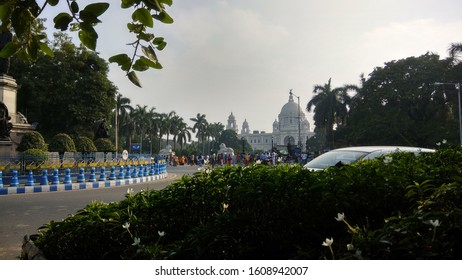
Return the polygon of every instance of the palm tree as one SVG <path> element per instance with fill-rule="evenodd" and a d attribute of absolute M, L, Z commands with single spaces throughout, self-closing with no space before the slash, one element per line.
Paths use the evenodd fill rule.
<path fill-rule="evenodd" d="M 206 136 L 207 132 L 208 123 L 206 119 L 206 115 L 204 114 L 197 113 L 197 114 L 196 118 L 191 118 L 190 120 L 194 122 L 193 128 L 192 128 L 194 133 L 196 133 L 196 137 L 201 140 L 202 144 L 203 152 L 204 155 L 205 153 L 205 149 L 204 140 Z"/>
<path fill-rule="evenodd" d="M 180 122 L 178 125 L 177 129 L 176 139 L 180 145 L 181 149 L 182 152 L 183 150 L 183 145 L 186 143 L 191 141 L 191 136 L 190 129 L 185 122 Z"/>
<path fill-rule="evenodd" d="M 448 51 L 451 58 L 452 58 L 454 62 L 459 62 L 459 59 L 456 57 L 462 53 L 462 43 L 453 43 L 449 46 Z"/>
<path fill-rule="evenodd" d="M 142 107 L 138 104 L 132 113 L 135 125 L 135 131 L 139 134 L 140 140 L 140 154 L 142 151 L 142 146 L 143 138 L 146 134 L 146 132 L 149 126 L 149 117 L 147 109 L 147 105 Z"/>
<path fill-rule="evenodd" d="M 219 138 L 221 134 L 224 130 L 225 126 L 220 122 L 216 122 L 209 125 L 207 131 L 208 129 L 208 133 L 207 133 L 211 138 L 213 143 L 216 143 L 217 139 Z M 210 147 L 213 149 L 214 149 L 214 147 Z"/>
<path fill-rule="evenodd" d="M 169 143 L 169 137 L 173 130 L 174 130 L 175 120 L 176 122 L 175 118 L 179 116 L 177 116 L 175 111 L 171 111 L 170 113 L 166 114 L 165 115 L 164 123 L 165 131 L 165 132 L 167 136 L 167 146 Z"/>
<path fill-rule="evenodd" d="M 177 115 L 174 115 L 170 120 L 170 132 L 173 136 L 174 145 L 174 149 L 176 149 L 176 145 L 178 141 L 178 135 L 180 131 L 180 128 L 187 127 L 187 124 L 185 123 L 183 118 Z"/>
<path fill-rule="evenodd" d="M 118 141 L 119 141 L 118 137 L 120 134 L 120 123 L 124 123 L 130 112 L 133 111 L 133 107 L 130 105 L 131 101 L 129 98 L 124 97 L 120 94 L 117 94 L 116 99 L 116 108 L 114 116 L 115 118 L 115 138 L 116 152 L 118 152 Z"/>
<path fill-rule="evenodd" d="M 151 107 L 147 113 L 148 125 L 146 132 L 147 136 L 148 135 L 151 146 L 150 153 L 152 153 L 152 144 L 154 141 L 154 139 L 158 132 L 159 128 L 156 121 L 156 116 L 157 114 L 154 107 Z"/>
<path fill-rule="evenodd" d="M 347 116 L 348 110 L 348 106 L 350 98 L 347 91 L 353 90 L 357 90 L 357 87 L 353 85 L 345 85 L 345 86 L 331 89 L 331 79 L 329 79 L 327 84 L 323 85 L 315 85 L 313 92 L 315 94 L 312 99 L 308 102 L 307 107 L 308 112 L 311 112 L 313 106 L 314 108 L 314 123 L 317 129 L 323 130 L 326 136 L 331 134 L 332 140 L 332 148 L 335 148 L 334 133 L 334 125 L 340 126 L 344 124 Z"/>

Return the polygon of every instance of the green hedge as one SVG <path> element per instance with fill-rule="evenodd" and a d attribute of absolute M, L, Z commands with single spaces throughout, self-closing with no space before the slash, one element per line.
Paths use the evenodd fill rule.
<path fill-rule="evenodd" d="M 128 194 L 124 200 L 111 204 L 93 203 L 61 222 L 51 222 L 43 227 L 37 243 L 49 259 L 333 259 L 460 259 L 462 255 L 461 240 L 462 206 L 462 149 L 450 148 L 435 153 L 419 155 L 400 153 L 339 168 L 333 168 L 320 172 L 311 172 L 298 166 L 269 166 L 229 167 L 203 170 L 192 176 L 186 176 L 161 191 L 143 191 L 134 195 Z M 333 239 L 333 243 L 326 242 L 326 238 Z"/>

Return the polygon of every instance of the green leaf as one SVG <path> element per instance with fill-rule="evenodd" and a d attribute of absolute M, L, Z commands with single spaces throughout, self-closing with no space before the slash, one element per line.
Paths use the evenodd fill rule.
<path fill-rule="evenodd" d="M 131 82 L 137 86 L 141 88 L 142 87 L 138 78 L 135 72 L 133 71 L 132 71 L 128 73 L 128 77 Z"/>
<path fill-rule="evenodd" d="M 2 22 L 2 23 L 6 21 L 6 20 L 9 16 L 11 13 L 11 6 L 8 4 L 3 4 L 5 5 L 0 5 L 0 19 Z"/>
<path fill-rule="evenodd" d="M 81 29 L 78 33 L 79 37 L 79 38 L 83 45 L 90 49 L 91 50 L 95 50 L 96 48 L 97 41 L 98 35 L 91 25 L 88 25 L 84 23 L 80 23 Z"/>
<path fill-rule="evenodd" d="M 153 44 L 158 45 L 162 43 L 163 41 L 164 43 L 164 38 L 162 37 L 156 37 L 152 42 Z"/>
<path fill-rule="evenodd" d="M 151 46 L 145 47 L 146 46 L 142 46 L 142 50 L 143 52 L 149 60 L 150 60 L 157 63 L 158 61 L 158 59 L 154 50 Z"/>
<path fill-rule="evenodd" d="M 144 25 L 149 27 L 152 28 L 153 26 L 153 18 L 151 15 L 151 14 L 148 9 L 144 8 L 140 8 L 136 10 L 135 10 L 132 15 L 132 19 L 135 21 L 138 21 Z"/>
<path fill-rule="evenodd" d="M 37 59 L 38 53 L 39 48 L 38 43 L 36 40 L 31 40 L 31 41 L 27 48 L 27 51 L 32 60 L 35 61 Z"/>
<path fill-rule="evenodd" d="M 84 11 L 91 13 L 96 17 L 97 17 L 103 14 L 109 7 L 109 3 L 105 3 L 101 2 L 103 3 L 95 3 L 87 5 L 83 10 Z"/>
<path fill-rule="evenodd" d="M 138 35 L 138 38 L 147 42 L 149 42 L 155 38 L 153 34 L 149 33 L 145 33 L 143 32 Z"/>
<path fill-rule="evenodd" d="M 152 43 L 157 46 L 156 48 L 161 51 L 162 50 L 166 47 L 167 43 L 165 42 L 163 37 L 159 37 L 155 38 L 152 42 Z"/>
<path fill-rule="evenodd" d="M 74 13 L 78 13 L 80 9 L 79 8 L 78 3 L 76 1 L 72 1 L 70 7 L 71 7 L 71 11 Z"/>
<path fill-rule="evenodd" d="M 157 15 L 153 15 L 153 17 L 157 20 L 161 21 L 161 22 L 166 24 L 170 24 L 174 22 L 172 18 L 164 11 Z"/>
<path fill-rule="evenodd" d="M 140 58 L 136 60 L 132 67 L 134 69 L 132 70 L 140 71 L 144 71 L 148 69 L 149 69 L 150 65 L 149 67 L 148 62 L 151 61 L 144 57 L 140 57 Z"/>
<path fill-rule="evenodd" d="M 128 23 L 127 25 L 127 29 L 131 32 L 133 32 L 137 34 L 142 32 L 144 28 L 145 27 L 141 24 Z"/>
<path fill-rule="evenodd" d="M 166 43 L 165 41 L 157 45 L 157 49 L 160 51 L 161 51 L 166 47 L 167 43 L 167 41 Z"/>
<path fill-rule="evenodd" d="M 143 0 L 143 2 L 146 6 L 148 9 L 152 9 L 160 12 L 161 11 L 163 10 L 160 3 L 156 0 Z"/>
<path fill-rule="evenodd" d="M 72 20 L 72 16 L 70 14 L 66 13 L 59 13 L 58 16 L 57 14 L 53 20 L 53 21 L 55 25 L 53 26 L 57 29 L 59 29 L 62 31 L 63 31 L 67 30 L 69 25 Z"/>
<path fill-rule="evenodd" d="M 149 69 L 150 68 L 158 69 L 162 69 L 162 65 L 157 61 L 153 61 L 143 56 L 137 60 L 133 66 L 133 69 L 139 71 L 144 71 Z"/>
<path fill-rule="evenodd" d="M 48 4 L 51 6 L 56 6 L 59 2 L 59 0 L 48 0 Z"/>
<path fill-rule="evenodd" d="M 172 6 L 173 0 L 158 0 L 159 2 L 165 4 L 169 6 Z"/>
<path fill-rule="evenodd" d="M 38 42 L 39 47 L 42 52 L 51 57 L 54 57 L 54 54 L 50 47 L 45 43 L 41 42 Z"/>
<path fill-rule="evenodd" d="M 120 66 L 122 70 L 127 71 L 130 69 L 131 60 L 129 56 L 126 54 L 120 54 L 110 57 L 108 61 L 111 63 L 116 63 Z"/>
<path fill-rule="evenodd" d="M 83 10 L 79 12 L 79 16 L 81 20 L 82 20 L 86 23 L 91 24 L 96 24 L 101 22 L 93 13 Z"/>
<path fill-rule="evenodd" d="M 16 53 L 19 49 L 19 45 L 13 42 L 9 42 L 4 46 L 0 52 L 0 57 L 5 58 L 9 57 Z"/>
<path fill-rule="evenodd" d="M 134 0 L 122 0 L 121 3 L 121 8 L 125 9 L 134 6 L 136 1 Z"/>

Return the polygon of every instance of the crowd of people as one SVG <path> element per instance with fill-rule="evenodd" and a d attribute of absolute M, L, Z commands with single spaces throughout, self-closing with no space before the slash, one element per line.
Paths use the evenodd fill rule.
<path fill-rule="evenodd" d="M 186 165 L 194 166 L 195 165 L 200 166 L 207 165 L 212 167 L 223 166 L 239 165 L 248 166 L 249 164 L 258 163 L 268 165 L 273 165 L 291 162 L 301 163 L 306 162 L 306 157 L 297 158 L 276 154 L 278 153 L 274 152 L 267 152 L 252 154 L 247 153 L 233 154 L 218 154 L 206 155 L 176 156 L 178 155 L 167 156 L 166 160 L 171 166 Z"/>

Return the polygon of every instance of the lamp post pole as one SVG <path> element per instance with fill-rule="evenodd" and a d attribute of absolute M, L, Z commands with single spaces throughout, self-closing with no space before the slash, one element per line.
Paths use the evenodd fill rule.
<path fill-rule="evenodd" d="M 300 118 L 300 97 L 292 93 L 292 89 L 291 88 L 289 94 L 293 96 L 297 97 L 298 103 L 298 146 L 301 150 L 301 135 Z"/>
<path fill-rule="evenodd" d="M 458 95 L 458 106 L 459 124 L 459 138 L 461 146 L 462 144 L 462 121 L 461 102 L 461 96 L 460 87 L 460 83 L 445 83 L 438 82 L 434 83 L 435 86 L 444 85 L 453 85 L 457 89 Z"/>

